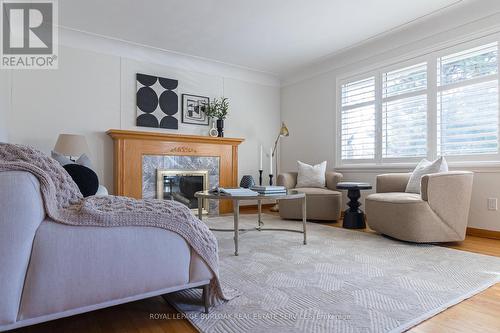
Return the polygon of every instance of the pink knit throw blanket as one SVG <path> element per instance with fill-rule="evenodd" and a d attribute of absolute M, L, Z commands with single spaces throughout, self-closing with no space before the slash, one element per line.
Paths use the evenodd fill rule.
<path fill-rule="evenodd" d="M 124 226 L 142 226 L 162 228 L 176 233 L 183 237 L 194 250 L 205 262 L 211 270 L 214 276 L 210 284 L 212 305 L 229 299 L 224 295 L 219 278 L 218 246 L 216 238 L 204 223 L 194 216 L 187 207 L 174 201 L 153 199 L 139 200 L 126 197 L 112 196 L 94 196 L 83 198 L 77 186 L 70 176 L 58 162 L 39 151 L 28 146 L 0 143 L 0 171 L 25 171 L 31 173 L 39 180 L 46 213 L 52 219 L 57 222 L 68 225 L 109 227 Z"/>

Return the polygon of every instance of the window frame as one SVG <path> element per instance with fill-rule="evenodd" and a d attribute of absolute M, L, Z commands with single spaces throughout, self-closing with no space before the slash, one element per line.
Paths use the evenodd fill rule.
<path fill-rule="evenodd" d="M 438 92 L 444 89 L 439 89 L 437 75 L 437 66 L 438 58 L 487 44 L 497 42 L 498 53 L 500 58 L 500 33 L 493 34 L 465 41 L 459 42 L 429 51 L 428 53 L 414 56 L 409 59 L 400 56 L 390 59 L 385 63 L 380 63 L 370 68 L 361 69 L 357 72 L 352 72 L 337 76 L 336 83 L 336 126 L 335 163 L 337 168 L 374 168 L 381 167 L 404 168 L 413 166 L 424 157 L 433 161 L 437 156 L 438 143 L 437 130 Z M 395 70 L 419 64 L 423 62 L 427 62 L 427 88 L 425 92 L 427 96 L 427 156 L 404 158 L 383 158 L 382 144 L 383 136 L 382 130 L 383 84 L 383 74 Z M 342 129 L 341 117 L 342 113 L 342 85 L 351 82 L 368 78 L 375 77 L 375 155 L 373 159 L 342 159 L 342 143 L 341 139 Z M 454 155 L 444 156 L 453 165 L 464 165 L 479 166 L 483 164 L 489 164 L 500 165 L 500 92 L 498 96 L 498 122 L 499 126 L 498 145 L 498 152 L 494 154 Z M 497 78 L 498 86 L 500 91 L 500 61 L 497 61 L 498 71 Z M 457 83 L 457 85 L 466 86 L 473 80 Z"/>

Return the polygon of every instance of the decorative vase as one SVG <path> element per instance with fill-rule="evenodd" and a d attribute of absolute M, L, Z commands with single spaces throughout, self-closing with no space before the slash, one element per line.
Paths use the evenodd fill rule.
<path fill-rule="evenodd" d="M 249 188 L 255 185 L 255 182 L 252 176 L 250 175 L 244 175 L 241 180 L 240 183 L 240 187 L 245 188 Z"/>
<path fill-rule="evenodd" d="M 216 123 L 217 123 L 218 138 L 219 137 L 224 137 L 224 120 L 222 119 L 217 119 Z"/>
<path fill-rule="evenodd" d="M 212 127 L 209 131 L 209 136 L 214 137 L 218 137 L 218 133 L 219 135 L 217 128 L 216 130 L 216 125 L 214 120 L 212 123 Z"/>

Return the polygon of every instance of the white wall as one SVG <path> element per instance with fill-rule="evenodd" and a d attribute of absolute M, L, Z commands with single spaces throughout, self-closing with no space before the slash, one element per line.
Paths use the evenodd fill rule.
<path fill-rule="evenodd" d="M 273 143 L 274 136 L 279 129 L 280 121 L 280 87 L 264 85 L 232 78 L 226 78 L 214 75 L 188 71 L 154 64 L 140 62 L 129 59 L 122 59 L 122 110 L 135 110 L 135 94 L 136 88 L 135 73 L 144 73 L 179 79 L 178 93 L 180 98 L 183 92 L 198 95 L 207 96 L 211 98 L 223 96 L 228 97 L 230 104 L 230 112 L 224 124 L 226 137 L 244 138 L 246 140 L 239 146 L 239 179 L 243 175 L 250 174 L 257 182 L 258 176 L 258 149 L 261 143 L 264 147 L 270 147 Z M 164 130 L 164 132 L 203 135 L 207 135 L 210 127 L 184 124 L 179 121 L 179 131 L 171 130 Z M 135 126 L 136 116 L 135 112 L 123 112 L 121 123 L 121 128 L 126 129 L 148 131 L 158 131 L 158 130 Z M 264 163 L 264 167 L 267 173 L 268 163 Z"/>
<path fill-rule="evenodd" d="M 7 120 L 8 110 L 10 110 L 10 96 L 11 92 L 10 85 L 11 74 L 10 71 L 0 71 L 0 142 L 4 142 L 8 141 Z"/>
<path fill-rule="evenodd" d="M 280 92 L 279 87 L 268 87 L 238 80 L 232 79 L 226 79 L 224 82 L 224 95 L 232 101 L 232 109 L 235 111 L 233 116 L 230 116 L 225 123 L 227 129 L 225 132 L 228 137 L 241 137 L 245 138 L 245 142 L 239 147 L 239 169 L 240 177 L 245 174 L 252 175 L 257 183 L 258 179 L 259 159 L 259 148 L 261 143 L 264 147 L 265 151 L 269 151 L 280 128 Z M 270 174 L 268 158 L 263 157 L 264 176 Z"/>
<path fill-rule="evenodd" d="M 59 54 L 59 70 L 36 70 L 32 71 L 24 70 L 13 71 L 12 84 L 12 109 L 9 113 L 8 121 L 10 142 L 31 145 L 49 154 L 55 143 L 60 133 L 73 133 L 85 135 L 89 144 L 92 160 L 102 183 L 112 190 L 112 144 L 110 138 L 104 132 L 109 129 L 119 127 L 120 121 L 120 59 L 115 57 L 83 50 L 61 47 Z"/>
<path fill-rule="evenodd" d="M 391 64 L 397 56 L 410 59 L 431 49 L 442 48 L 464 39 L 500 32 L 500 3 L 485 0 L 486 7 L 462 8 L 445 16 L 441 15 L 420 23 L 338 54 L 320 63 L 312 64 L 291 75 L 286 78 L 281 90 L 282 118 L 290 128 L 291 136 L 282 142 L 282 170 L 296 170 L 296 161 L 301 160 L 310 163 L 316 163 L 327 160 L 330 169 L 335 166 L 336 142 L 335 138 L 336 126 L 336 77 L 346 75 L 362 68 L 375 68 Z M 500 198 L 500 165 L 487 168 L 471 168 L 475 173 L 472 202 L 469 223 L 469 227 L 500 231 L 500 211 L 487 211 L 487 198 L 492 197 Z M 342 169 L 346 181 L 367 181 L 375 184 L 376 175 L 380 173 L 410 171 L 406 169 L 382 169 L 368 170 Z M 363 198 L 370 192 L 363 192 Z"/>
<path fill-rule="evenodd" d="M 259 143 L 269 147 L 280 124 L 280 90 L 276 79 L 265 74 L 184 56 L 174 55 L 167 52 L 88 35 L 62 32 L 63 44 L 59 51 L 59 70 L 12 71 L 12 82 L 4 83 L 6 71 L 0 71 L 1 79 L 0 93 L 12 88 L 12 109 L 7 113 L 9 141 L 15 143 L 29 144 L 47 153 L 53 148 L 59 133 L 75 133 L 84 134 L 88 140 L 93 161 L 102 183 L 112 190 L 112 140 L 104 133 L 109 129 L 151 130 L 170 133 L 208 135 L 209 126 L 186 125 L 181 123 L 179 114 L 179 131 L 135 127 L 136 109 L 135 105 L 136 85 L 135 73 L 143 73 L 178 79 L 179 111 L 181 106 L 181 93 L 189 93 L 211 97 L 229 96 L 230 113 L 226 122 L 226 137 L 243 137 L 246 141 L 240 146 L 239 175 L 252 174 L 256 178 L 258 166 L 257 151 Z"/>
<path fill-rule="evenodd" d="M 334 150 L 332 146 L 335 139 L 335 117 L 334 108 L 335 98 L 334 93 L 335 77 L 330 75 L 320 75 L 309 80 L 285 87 L 281 90 L 282 119 L 290 130 L 290 136 L 281 140 L 281 170 L 296 170 L 296 161 L 300 160 L 307 163 L 319 163 L 326 160 L 331 168 L 334 164 Z"/>

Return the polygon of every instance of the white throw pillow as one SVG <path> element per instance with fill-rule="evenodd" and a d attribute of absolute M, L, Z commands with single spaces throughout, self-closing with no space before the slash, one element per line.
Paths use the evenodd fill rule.
<path fill-rule="evenodd" d="M 67 157 L 55 151 L 51 151 L 51 157 L 57 161 L 63 166 L 70 164 L 76 164 L 81 165 L 93 170 L 95 173 L 92 163 L 90 159 L 85 153 L 80 156 L 76 161 L 73 161 Z"/>
<path fill-rule="evenodd" d="M 84 153 L 76 160 L 76 164 L 81 165 L 93 170 L 95 172 L 94 168 L 93 167 L 92 163 L 89 157 Z"/>
<path fill-rule="evenodd" d="M 307 164 L 300 161 L 297 161 L 298 168 L 298 172 L 297 183 L 296 187 L 300 188 L 307 187 L 317 187 L 321 188 L 326 186 L 326 182 L 325 175 L 327 162 L 325 161 L 319 164 L 313 166 Z"/>
<path fill-rule="evenodd" d="M 73 164 L 74 162 L 67 157 L 57 152 L 53 151 L 51 151 L 51 157 L 61 164 L 61 166 L 64 166 L 69 164 Z"/>
<path fill-rule="evenodd" d="M 419 162 L 419 163 L 411 175 L 405 191 L 405 192 L 410 193 L 415 193 L 420 194 L 421 178 L 425 175 L 435 173 L 444 172 L 448 172 L 448 166 L 446 161 L 444 157 L 441 157 L 432 162 L 425 159 Z"/>

